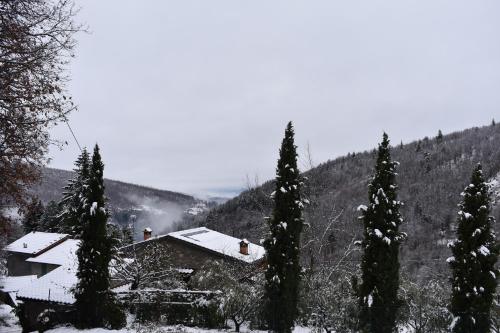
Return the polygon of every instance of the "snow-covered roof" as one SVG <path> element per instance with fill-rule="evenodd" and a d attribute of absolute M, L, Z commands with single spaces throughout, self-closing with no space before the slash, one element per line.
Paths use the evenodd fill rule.
<path fill-rule="evenodd" d="M 51 264 L 69 266 L 73 265 L 77 261 L 76 252 L 79 247 L 80 241 L 73 239 L 66 239 L 65 241 L 35 257 L 29 258 L 25 261 L 31 262 Z"/>
<path fill-rule="evenodd" d="M 80 241 L 72 239 L 67 239 L 58 245 L 35 257 L 26 260 L 32 262 L 54 264 L 60 266 L 46 274 L 26 285 L 17 292 L 17 298 L 24 298 L 70 304 L 75 302 L 71 289 L 77 282 L 76 274 L 78 266 L 78 260 L 76 254 Z"/>
<path fill-rule="evenodd" d="M 37 279 L 37 275 L 28 275 L 26 276 L 4 276 L 0 277 L 0 290 L 4 291 L 5 292 L 14 292 L 19 290 L 26 285 Z"/>
<path fill-rule="evenodd" d="M 241 239 L 236 238 L 210 229 L 203 227 L 202 227 L 168 233 L 167 236 L 216 252 L 245 262 L 250 263 L 260 259 L 264 257 L 265 251 L 263 247 L 259 245 L 251 243 L 248 243 L 248 255 L 240 253 L 240 245 Z"/>
<path fill-rule="evenodd" d="M 23 298 L 55 302 L 61 303 L 72 304 L 76 301 L 70 289 L 77 283 L 76 270 L 74 267 L 61 266 L 42 276 L 18 291 L 17 298 Z"/>
<path fill-rule="evenodd" d="M 51 233 L 34 231 L 27 234 L 10 244 L 4 249 L 8 250 L 6 251 L 23 253 L 35 255 L 43 251 L 53 245 L 66 239 L 69 235 L 65 234 L 55 233 Z"/>
<path fill-rule="evenodd" d="M 16 292 L 37 279 L 37 275 L 28 275 L 26 276 L 4 276 L 0 277 L 0 290 L 5 293 L 7 293 L 16 307 L 17 305 L 17 299 Z"/>

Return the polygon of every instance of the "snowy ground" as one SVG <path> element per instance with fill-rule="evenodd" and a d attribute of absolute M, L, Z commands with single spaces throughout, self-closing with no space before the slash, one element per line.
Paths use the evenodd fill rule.
<path fill-rule="evenodd" d="M 220 330 L 213 330 L 197 328 L 187 327 L 181 325 L 173 326 L 139 326 L 131 323 L 133 319 L 129 317 L 128 320 L 129 323 L 126 328 L 119 330 L 108 330 L 100 328 L 87 330 L 78 330 L 73 327 L 60 327 L 47 331 L 47 333 L 137 333 L 200 333 L 225 333 L 234 332 L 234 329 Z M 4 304 L 0 304 L 0 333 L 21 333 L 22 330 L 18 323 L 17 317 L 12 312 L 12 307 Z M 294 331 L 294 333 L 309 333 L 311 332 L 308 328 L 297 327 Z M 251 332 L 248 328 L 242 327 L 240 332 Z M 252 332 L 265 333 L 264 331 L 252 331 Z"/>
<path fill-rule="evenodd" d="M 162 327 L 149 328 L 147 327 L 129 328 L 120 330 L 116 330 L 112 331 L 103 329 L 94 329 L 82 331 L 74 328 L 66 327 L 57 328 L 52 330 L 47 331 L 47 333 L 113 333 L 136 333 L 134 332 L 143 333 L 175 333 L 179 332 L 184 333 L 216 333 L 223 332 L 225 333 L 234 332 L 234 330 L 209 330 L 205 329 L 195 328 L 180 326 L 166 326 Z M 310 330 L 303 328 L 296 328 L 293 333 L 309 333 Z M 241 332 L 250 332 L 248 329 L 242 328 Z M 265 333 L 264 331 L 252 331 L 254 332 Z"/>
<path fill-rule="evenodd" d="M 21 333 L 21 328 L 18 324 L 18 322 L 17 318 L 12 312 L 13 308 L 9 306 L 4 304 L 0 304 L 0 332 L 3 333 Z"/>
<path fill-rule="evenodd" d="M 119 330 L 108 330 L 100 328 L 87 330 L 78 330 L 73 327 L 60 327 L 47 331 L 47 333 L 227 333 L 234 332 L 234 329 L 218 330 L 214 329 L 212 330 L 199 328 L 187 327 L 181 325 L 173 326 L 140 326 L 132 324 L 133 318 L 129 317 L 128 320 L 129 323 L 126 328 Z M 12 307 L 4 304 L 0 304 L 0 333 L 21 333 L 22 330 L 18 323 L 17 318 L 12 312 Z M 309 328 L 301 327 L 296 327 L 293 333 L 311 333 L 315 332 Z M 266 333 L 266 331 L 252 331 L 246 327 L 241 327 L 241 333 L 249 332 L 262 333 Z M 409 330 L 400 330 L 401 333 L 409 333 Z"/>

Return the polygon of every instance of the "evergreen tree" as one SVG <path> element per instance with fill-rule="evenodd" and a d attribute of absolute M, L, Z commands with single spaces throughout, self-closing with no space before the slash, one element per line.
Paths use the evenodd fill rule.
<path fill-rule="evenodd" d="M 492 126 L 496 126 L 496 124 L 495 119 L 492 119 L 492 123 L 491 124 Z"/>
<path fill-rule="evenodd" d="M 124 246 L 123 241 L 123 239 L 122 228 L 118 225 L 114 223 L 107 223 L 107 231 L 108 237 L 111 241 L 112 252 L 113 254 L 117 252 L 119 247 Z"/>
<path fill-rule="evenodd" d="M 438 143 L 442 141 L 443 139 L 443 135 L 441 129 L 440 131 L 439 129 L 438 134 L 436 138 L 436 140 Z"/>
<path fill-rule="evenodd" d="M 419 152 L 421 151 L 421 143 L 420 139 L 417 143 L 416 150 L 414 151 Z"/>
<path fill-rule="evenodd" d="M 119 328 L 125 324 L 124 314 L 118 306 L 114 295 L 109 288 L 109 263 L 112 257 L 112 250 L 113 240 L 108 236 L 107 229 L 108 212 L 105 206 L 103 171 L 104 166 L 101 160 L 98 146 L 96 144 L 89 170 L 89 176 L 83 187 L 82 206 L 85 210 L 79 220 L 82 229 L 81 234 L 81 243 L 77 253 L 79 263 L 77 272 L 78 282 L 74 292 L 76 301 L 75 306 L 78 314 L 77 325 L 82 328 L 102 327 Z"/>
<path fill-rule="evenodd" d="M 491 319 L 490 312 L 500 270 L 495 268 L 499 252 L 499 247 L 493 229 L 494 218 L 490 216 L 490 206 L 489 189 L 483 178 L 481 165 L 478 164 L 473 173 L 470 185 L 467 186 L 462 194 L 463 198 L 460 207 L 456 240 L 450 244 L 453 256 L 448 259 L 452 272 L 452 281 L 451 311 L 454 316 L 452 328 L 454 333 L 490 332 Z"/>
<path fill-rule="evenodd" d="M 40 225 L 40 221 L 42 216 L 44 212 L 44 207 L 42 203 L 39 199 L 32 198 L 32 200 L 24 210 L 23 214 L 24 213 L 22 221 L 23 229 L 26 234 L 33 231 L 41 231 Z"/>
<path fill-rule="evenodd" d="M 82 231 L 82 225 L 80 219 L 84 212 L 84 208 L 81 199 L 84 194 L 84 187 L 89 177 L 89 163 L 90 157 L 85 147 L 75 162 L 75 168 L 73 169 L 76 175 L 75 178 L 69 180 L 67 185 L 63 189 L 63 197 L 60 203 L 61 211 L 60 217 L 61 225 L 61 230 L 66 233 L 79 237 Z"/>
<path fill-rule="evenodd" d="M 359 208 L 363 213 L 361 217 L 364 224 L 364 239 L 362 243 L 363 254 L 361 263 L 362 279 L 360 285 L 354 284 L 359 300 L 359 319 L 361 332 L 380 333 L 396 332 L 396 315 L 400 303 L 398 299 L 399 277 L 399 245 L 405 238 L 405 234 L 398 231 L 399 226 L 403 220 L 399 212 L 400 203 L 397 199 L 395 180 L 395 169 L 398 163 L 391 160 L 388 136 L 384 132 L 383 140 L 378 149 L 378 155 L 375 170 L 375 174 L 369 185 L 369 207 L 363 206 Z"/>
<path fill-rule="evenodd" d="M 277 168 L 276 189 L 273 194 L 274 200 L 274 207 L 272 215 L 268 222 L 270 230 L 269 235 L 263 244 L 266 250 L 268 266 L 265 275 L 266 280 L 265 295 L 269 329 L 276 332 L 291 332 L 297 313 L 298 289 L 301 273 L 301 268 L 299 262 L 300 235 L 302 230 L 303 224 L 302 212 L 303 208 L 300 192 L 301 184 L 300 175 L 297 165 L 297 156 L 292 123 L 290 121 L 286 129 L 284 138 L 282 142 Z"/>
<path fill-rule="evenodd" d="M 60 216 L 60 208 L 58 204 L 54 201 L 49 201 L 46 206 L 42 215 L 40 219 L 39 228 L 36 230 L 47 232 L 65 232 L 61 228 L 59 214 Z"/>

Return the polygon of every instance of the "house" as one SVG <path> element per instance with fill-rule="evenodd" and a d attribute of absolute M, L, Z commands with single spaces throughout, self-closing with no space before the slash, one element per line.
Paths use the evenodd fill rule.
<path fill-rule="evenodd" d="M 16 297 L 23 300 L 35 300 L 68 304 L 74 304 L 74 298 L 71 289 L 77 282 L 76 273 L 78 266 L 78 262 L 76 252 L 79 247 L 80 241 L 73 239 L 66 239 L 65 241 L 35 257 L 25 260 L 30 263 L 35 270 L 39 267 L 45 265 L 51 268 L 49 272 L 39 277 L 19 290 Z"/>
<path fill-rule="evenodd" d="M 80 240 L 71 239 L 65 234 L 38 232 L 32 232 L 11 243 L 6 247 L 8 276 L 0 279 L 0 294 L 6 303 L 17 306 L 21 300 L 25 305 L 24 310 L 24 323 L 29 328 L 35 329 L 37 316 L 47 308 L 63 311 L 68 309 L 68 305 L 74 304 L 74 298 L 71 289 L 77 282 L 76 273 L 78 263 L 76 255 Z"/>
<path fill-rule="evenodd" d="M 246 239 L 240 239 L 203 227 L 196 228 L 173 232 L 163 235 L 152 237 L 151 235 L 152 231 L 149 227 L 144 230 L 144 240 L 124 247 L 121 249 L 126 255 L 136 251 L 140 252 L 145 250 L 150 243 L 155 242 L 159 242 L 167 246 L 170 252 L 170 256 L 175 266 L 182 269 L 198 270 L 207 262 L 215 260 L 221 260 L 248 265 L 259 265 L 263 263 L 265 254 L 265 250 L 262 246 L 248 242 Z"/>
<path fill-rule="evenodd" d="M 5 249 L 7 256 L 7 264 L 8 276 L 0 279 L 0 299 L 6 303 L 13 305 L 17 305 L 17 295 L 20 290 L 34 282 L 39 278 L 58 268 L 60 265 L 53 261 L 41 260 L 37 258 L 47 258 L 47 252 L 52 253 L 54 250 L 74 240 L 69 240 L 69 235 L 65 234 L 41 232 L 31 232 L 10 244 Z"/>
<path fill-rule="evenodd" d="M 9 276 L 20 276 L 35 275 L 40 276 L 45 274 L 57 267 L 49 264 L 33 264 L 26 260 L 38 256 L 47 251 L 57 246 L 69 238 L 70 237 L 66 234 L 41 232 L 34 231 L 27 234 L 19 239 L 8 245 L 5 249 L 7 253 L 7 268 Z"/>

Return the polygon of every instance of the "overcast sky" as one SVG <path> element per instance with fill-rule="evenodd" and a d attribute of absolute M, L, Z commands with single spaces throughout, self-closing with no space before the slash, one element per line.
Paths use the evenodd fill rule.
<path fill-rule="evenodd" d="M 91 33 L 78 35 L 77 58 L 72 62 L 70 90 L 80 109 L 71 115 L 70 122 L 81 144 L 89 147 L 98 142 L 102 149 L 106 177 L 166 189 L 201 195 L 213 194 L 230 195 L 245 186 L 246 174 L 264 181 L 273 177 L 280 144 L 287 121 L 293 120 L 296 130 L 296 142 L 302 155 L 309 142 L 314 161 L 318 163 L 350 152 L 374 148 L 385 129 L 395 143 L 435 135 L 440 128 L 444 133 L 489 123 L 495 117 L 500 118 L 500 1 L 419 0 L 367 1 L 291 1 L 182 0 L 172 1 L 78 0 L 78 4 L 82 7 L 77 19 L 89 26 Z M 78 152 L 66 127 L 58 126 L 52 131 L 53 137 L 70 142 L 63 151 L 51 149 L 52 167 L 71 169 Z"/>

